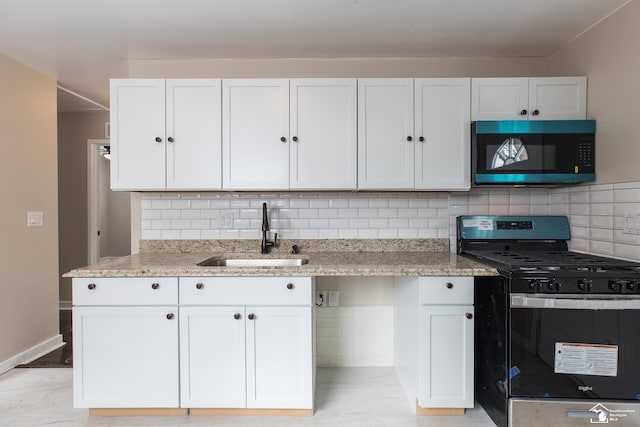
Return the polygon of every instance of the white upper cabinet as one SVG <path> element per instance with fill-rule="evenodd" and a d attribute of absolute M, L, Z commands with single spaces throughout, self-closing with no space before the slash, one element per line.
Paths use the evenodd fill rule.
<path fill-rule="evenodd" d="M 470 183 L 470 78 L 428 78 L 430 79 L 415 79 L 415 149 L 415 188 L 429 190 L 469 190 Z"/>
<path fill-rule="evenodd" d="M 356 189 L 357 169 L 357 112 L 356 79 L 291 79 L 290 84 L 290 189 L 314 189 L 351 190 Z"/>
<path fill-rule="evenodd" d="M 167 189 L 180 190 L 222 189 L 221 156 L 221 80 L 196 79 L 194 80 L 166 80 L 166 124 L 167 146 Z"/>
<path fill-rule="evenodd" d="M 113 79 L 111 83 L 111 187 L 115 190 L 166 190 L 221 189 L 221 181 L 220 80 L 210 79 L 179 79 L 175 80 L 153 79 Z"/>
<path fill-rule="evenodd" d="M 285 79 L 231 79 L 223 81 L 222 109 L 223 123 L 223 188 L 230 190 L 285 190 L 289 188 L 289 81 Z"/>
<path fill-rule="evenodd" d="M 529 78 L 529 98 L 530 118 L 540 120 L 579 120 L 586 119 L 587 78 L 583 77 L 555 77 L 533 78 Z"/>
<path fill-rule="evenodd" d="M 470 144 L 470 78 L 427 78 L 423 79 L 359 79 L 358 174 L 358 189 L 404 190 L 409 189 L 434 190 L 467 190 L 470 186 L 469 174 Z"/>
<path fill-rule="evenodd" d="M 410 78 L 402 79 L 382 78 L 384 79 L 358 79 L 358 189 L 414 189 L 414 177 L 414 80 Z"/>
<path fill-rule="evenodd" d="M 111 187 L 115 190 L 164 190 L 166 185 L 165 174 L 166 151 L 165 146 L 165 79 L 119 79 L 110 81 L 110 135 L 111 157 Z"/>
<path fill-rule="evenodd" d="M 471 120 L 578 120 L 586 118 L 586 77 L 557 77 L 519 78 L 472 78 L 472 107 Z"/>

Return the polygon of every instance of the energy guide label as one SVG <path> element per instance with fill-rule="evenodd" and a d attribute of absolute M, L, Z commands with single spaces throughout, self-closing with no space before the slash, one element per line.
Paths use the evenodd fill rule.
<path fill-rule="evenodd" d="M 617 376 L 618 360 L 618 345 L 607 345 L 576 343 L 571 343 L 555 342 L 555 362 L 554 373 L 608 376 Z"/>

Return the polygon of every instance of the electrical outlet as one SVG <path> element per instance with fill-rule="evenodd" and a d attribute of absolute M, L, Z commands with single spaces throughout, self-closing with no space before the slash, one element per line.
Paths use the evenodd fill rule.
<path fill-rule="evenodd" d="M 335 290 L 337 291 L 329 291 L 328 294 L 328 306 L 331 307 L 338 307 L 339 305 L 339 291 Z"/>
<path fill-rule="evenodd" d="M 624 218 L 623 233 L 628 234 L 640 234 L 640 213 L 625 213 Z"/>
<path fill-rule="evenodd" d="M 328 305 L 327 291 L 323 290 L 317 290 L 316 293 L 316 300 L 315 305 L 318 307 L 327 307 Z"/>
<path fill-rule="evenodd" d="M 221 212 L 219 216 L 219 220 L 220 228 L 223 228 L 228 229 L 233 227 L 233 223 L 234 217 L 233 212 L 232 212 L 226 211 L 228 212 Z"/>

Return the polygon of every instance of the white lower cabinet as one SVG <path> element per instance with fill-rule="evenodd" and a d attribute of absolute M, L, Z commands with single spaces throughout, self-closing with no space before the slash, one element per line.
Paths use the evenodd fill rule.
<path fill-rule="evenodd" d="M 417 278 L 403 277 L 395 279 L 394 292 L 394 340 L 395 364 L 398 375 L 412 406 L 416 404 L 417 412 L 421 409 L 448 408 L 474 408 L 474 356 L 473 352 L 474 336 L 473 277 L 423 277 Z"/>
<path fill-rule="evenodd" d="M 420 335 L 421 359 L 419 366 L 419 378 L 425 379 L 419 383 L 418 402 L 421 407 L 428 408 L 470 408 L 474 406 L 473 395 L 473 370 L 474 366 L 473 349 L 473 305 L 423 305 L 420 310 L 422 331 Z"/>
<path fill-rule="evenodd" d="M 244 277 L 210 277 L 206 278 L 183 278 L 180 282 L 181 303 L 188 304 L 181 307 L 180 344 L 181 406 L 185 408 L 258 408 L 313 409 L 314 370 L 312 299 L 313 279 L 297 277 L 248 278 Z M 268 306 L 243 304 L 260 300 L 262 295 L 270 302 Z M 240 287 L 244 292 L 237 292 Z"/>
<path fill-rule="evenodd" d="M 73 311 L 74 395 L 74 408 L 179 408 L 179 366 L 177 284 L 177 279 L 73 279 L 74 305 Z M 122 292 L 116 299 L 111 291 L 115 288 Z M 159 302 L 164 304 L 168 301 L 175 305 L 151 305 Z M 140 299 L 146 299 L 146 305 L 140 305 Z"/>
<path fill-rule="evenodd" d="M 313 409 L 314 375 L 314 335 L 312 301 L 315 280 L 309 277 L 233 277 L 175 278 L 82 278 L 73 280 L 74 408 L 250 408 Z"/>
<path fill-rule="evenodd" d="M 244 307 L 181 307 L 180 341 L 181 355 L 180 369 L 181 381 L 180 393 L 182 406 L 194 408 L 213 407 L 236 408 L 246 406 L 245 317 Z"/>

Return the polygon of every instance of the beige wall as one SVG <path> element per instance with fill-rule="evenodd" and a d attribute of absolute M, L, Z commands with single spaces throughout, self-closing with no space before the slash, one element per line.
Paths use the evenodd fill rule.
<path fill-rule="evenodd" d="M 545 58 L 394 58 L 370 59 L 366 58 L 320 59 L 204 59 L 182 60 L 129 60 L 129 78 L 209 78 L 306 77 L 426 77 L 539 76 L 547 75 L 547 64 Z"/>
<path fill-rule="evenodd" d="M 0 193 L 2 200 L 0 217 L 0 363 L 58 335 L 58 256 L 57 237 L 58 233 L 56 129 L 56 81 L 33 70 L 5 56 L 0 55 L 0 128 L 2 132 L 0 163 Z M 44 227 L 27 228 L 27 211 L 42 211 L 44 215 Z"/>
<path fill-rule="evenodd" d="M 59 249 L 60 253 L 59 268 L 61 274 L 75 268 L 87 265 L 88 238 L 87 233 L 88 226 L 87 217 L 87 155 L 88 139 L 105 139 L 105 122 L 109 122 L 109 112 L 93 112 L 91 113 L 58 113 L 58 153 L 59 169 L 58 176 L 59 206 Z M 59 297 L 61 301 L 71 301 L 71 279 L 60 278 Z"/>
<path fill-rule="evenodd" d="M 597 120 L 597 141 L 596 170 L 598 183 L 614 183 L 640 181 L 640 169 L 638 165 L 640 157 L 640 143 L 638 143 L 638 120 L 640 113 L 640 50 L 637 46 L 640 35 L 640 2 L 630 2 L 629 4 L 601 23 L 549 57 L 549 73 L 559 75 L 588 75 L 588 116 Z"/>

